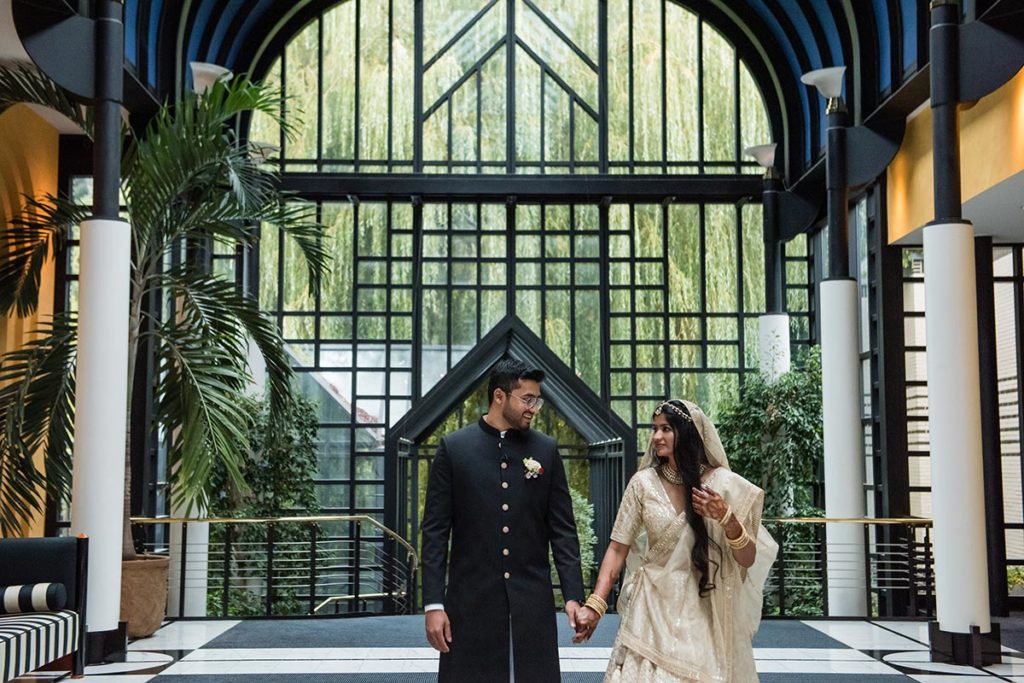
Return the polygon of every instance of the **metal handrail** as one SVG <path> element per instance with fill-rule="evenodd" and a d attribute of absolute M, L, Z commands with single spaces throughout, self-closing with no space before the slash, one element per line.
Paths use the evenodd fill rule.
<path fill-rule="evenodd" d="M 870 517 L 856 518 L 797 517 L 792 518 L 765 518 L 761 522 L 772 523 L 799 524 L 834 523 L 869 524 L 890 525 L 933 526 L 933 520 L 925 518 L 874 518 Z"/>
<path fill-rule="evenodd" d="M 320 603 L 316 605 L 313 611 L 314 614 L 318 613 L 322 608 L 331 604 L 359 599 L 368 600 L 393 597 L 396 595 L 403 596 L 407 596 L 406 591 L 396 591 L 398 592 L 380 593 L 361 593 L 357 595 L 350 594 L 346 595 L 328 597 Z"/>
<path fill-rule="evenodd" d="M 207 518 L 181 517 L 163 517 L 159 518 L 137 517 L 129 518 L 132 524 L 200 523 L 221 524 L 297 523 L 302 522 L 326 522 L 351 521 L 368 522 L 396 541 L 408 551 L 411 562 L 411 569 L 414 573 L 418 569 L 419 560 L 417 551 L 407 540 L 374 518 L 366 515 L 317 515 L 311 516 L 253 518 L 227 518 L 223 517 Z"/>

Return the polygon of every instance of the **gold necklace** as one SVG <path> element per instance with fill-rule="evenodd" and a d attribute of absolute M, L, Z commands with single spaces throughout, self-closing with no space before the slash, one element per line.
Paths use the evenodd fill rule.
<path fill-rule="evenodd" d="M 681 474 L 674 470 L 663 465 L 658 467 L 658 469 L 660 476 L 670 483 L 677 485 L 682 485 L 685 483 Z"/>

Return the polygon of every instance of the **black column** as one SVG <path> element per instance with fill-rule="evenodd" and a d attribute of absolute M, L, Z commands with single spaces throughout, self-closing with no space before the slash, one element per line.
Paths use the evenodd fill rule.
<path fill-rule="evenodd" d="M 930 42 L 930 88 L 933 123 L 934 183 L 934 219 L 936 223 L 962 223 L 960 179 L 958 92 L 959 85 L 958 70 L 959 30 L 960 8 L 956 0 L 932 0 Z"/>
<path fill-rule="evenodd" d="M 121 2 L 115 0 L 96 0 L 96 89 L 93 157 L 94 167 L 94 218 L 117 219 L 119 210 L 120 161 L 121 153 L 120 135 L 122 122 L 121 109 L 123 94 L 123 31 Z"/>
<path fill-rule="evenodd" d="M 977 276 L 977 305 L 982 433 L 982 449 L 990 607 L 993 616 L 1008 616 L 1008 591 L 1005 566 L 1006 550 L 1004 530 L 998 390 L 996 343 L 996 324 L 993 275 L 993 241 L 991 236 L 975 238 L 975 265 Z"/>
<path fill-rule="evenodd" d="M 828 102 L 828 117 L 826 173 L 827 206 L 829 233 L 828 246 L 829 251 L 828 258 L 829 269 L 826 279 L 849 279 L 850 274 L 849 255 L 849 228 L 848 189 L 846 167 L 846 144 L 845 127 L 846 113 L 841 100 L 831 98 Z"/>
<path fill-rule="evenodd" d="M 782 190 L 782 183 L 772 168 L 764 178 L 762 198 L 763 210 L 763 223 L 766 314 L 784 314 L 783 275 L 783 243 L 780 239 L 779 222 L 779 194 Z"/>

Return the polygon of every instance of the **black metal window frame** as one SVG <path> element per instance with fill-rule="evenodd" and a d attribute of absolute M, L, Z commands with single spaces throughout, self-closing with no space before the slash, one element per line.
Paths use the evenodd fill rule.
<path fill-rule="evenodd" d="M 661 41 L 657 102 L 662 115 L 658 160 L 643 159 L 638 153 L 635 107 L 638 100 L 635 63 L 638 34 L 636 11 L 631 0 L 625 2 L 628 74 L 625 82 L 627 119 L 628 150 L 622 159 L 609 152 L 610 99 L 621 95 L 609 93 L 609 8 L 607 2 L 596 2 L 596 55 L 574 41 L 553 18 L 529 0 L 489 0 L 443 45 L 430 54 L 424 53 L 424 7 L 416 2 L 411 28 L 397 17 L 394 0 L 388 1 L 380 38 L 387 39 L 387 91 L 379 103 L 387 109 L 388 133 L 383 155 L 365 157 L 361 113 L 368 100 L 361 81 L 359 51 L 365 30 L 363 15 L 375 10 L 384 19 L 380 8 L 368 11 L 365 0 L 348 0 L 320 13 L 288 41 L 276 62 L 260 61 L 268 66 L 262 77 L 281 83 L 283 110 L 294 89 L 316 88 L 316 95 L 307 102 L 317 111 L 303 113 L 316 121 L 300 131 L 299 141 L 289 141 L 283 129 L 275 131 L 282 154 L 279 162 L 284 173 L 354 174 L 477 174 L 633 175 L 639 172 L 655 175 L 705 175 L 725 179 L 732 175 L 758 175 L 761 167 L 743 156 L 743 146 L 765 141 L 744 139 L 741 91 L 756 85 L 734 47 L 729 75 L 733 124 L 728 160 L 708 157 L 706 103 L 714 99 L 706 93 L 703 50 L 706 30 L 732 44 L 697 12 L 669 0 L 662 0 L 656 23 L 664 38 L 668 8 L 693 14 L 696 22 L 696 159 L 671 158 L 666 110 L 669 94 L 666 44 Z M 325 153 L 324 111 L 337 105 L 326 101 L 324 68 L 318 68 L 315 80 L 289 87 L 289 48 L 305 30 L 316 34 L 316 60 L 324 65 L 325 16 L 343 5 L 352 7 L 355 58 L 353 64 L 351 153 L 343 156 Z M 538 134 L 542 137 L 537 158 L 523 160 L 517 152 L 516 67 L 517 55 L 527 58 L 541 71 L 541 96 L 553 87 L 568 99 L 570 156 L 562 160 L 553 159 L 545 152 L 543 135 L 550 124 L 541 106 Z M 504 124 L 505 159 L 486 159 L 481 156 L 481 75 L 491 57 L 503 58 L 506 77 Z M 460 41 L 480 38 L 495 10 L 503 10 L 505 23 L 500 37 L 439 96 L 429 101 L 424 85 L 428 71 L 453 52 Z M 524 11 L 596 78 L 596 92 L 585 95 L 516 33 L 525 23 L 516 11 L 521 2 Z M 452 159 L 452 106 L 460 88 L 469 84 L 476 91 L 475 159 Z M 414 41 L 413 89 L 396 85 L 399 67 L 394 51 L 395 35 Z M 424 129 L 435 112 L 445 113 L 447 133 L 444 158 L 434 158 L 425 150 Z M 597 158 L 581 159 L 574 155 L 581 115 L 597 126 Z M 396 140 L 411 122 L 412 154 L 398 158 Z M 306 152 L 315 143 L 313 152 L 293 155 L 290 150 L 300 145 Z M 398 113 L 412 115 L 405 123 Z"/>

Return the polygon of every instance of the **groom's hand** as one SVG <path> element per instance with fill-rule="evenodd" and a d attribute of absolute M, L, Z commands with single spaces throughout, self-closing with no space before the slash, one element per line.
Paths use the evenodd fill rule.
<path fill-rule="evenodd" d="M 578 631 L 577 620 L 577 614 L 581 608 L 580 603 L 574 600 L 571 600 L 565 603 L 565 613 L 567 614 L 569 625 L 574 631 Z"/>
<path fill-rule="evenodd" d="M 427 612 L 425 617 L 427 638 L 431 646 L 440 652 L 445 653 L 449 652 L 448 643 L 452 642 L 451 626 L 446 612 L 442 609 L 435 609 Z"/>

